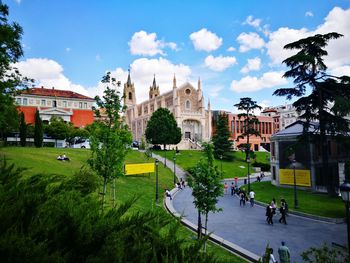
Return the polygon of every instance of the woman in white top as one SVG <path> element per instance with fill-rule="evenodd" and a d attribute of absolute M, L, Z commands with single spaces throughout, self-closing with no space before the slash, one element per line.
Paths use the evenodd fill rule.
<path fill-rule="evenodd" d="M 273 250 L 274 249 L 270 248 L 270 254 L 269 263 L 277 263 L 277 260 L 276 262 L 274 255 L 273 254 Z"/>

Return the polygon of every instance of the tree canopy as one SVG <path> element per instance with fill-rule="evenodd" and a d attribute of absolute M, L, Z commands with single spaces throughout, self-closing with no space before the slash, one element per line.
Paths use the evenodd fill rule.
<path fill-rule="evenodd" d="M 146 139 L 148 143 L 155 144 L 159 144 L 164 145 L 164 149 L 167 144 L 178 144 L 181 140 L 181 129 L 177 125 L 176 121 L 173 114 L 167 109 L 163 108 L 158 108 L 152 115 L 150 119 L 147 124 L 147 127 L 145 133 Z"/>
<path fill-rule="evenodd" d="M 220 158 L 221 156 L 226 159 L 230 158 L 228 154 L 231 150 L 232 145 L 232 141 L 230 139 L 230 133 L 228 123 L 228 118 L 227 114 L 223 113 L 222 113 L 218 115 L 218 119 L 216 123 L 216 131 L 212 139 L 214 147 L 214 152 L 215 158 Z"/>
<path fill-rule="evenodd" d="M 321 145 L 322 167 L 320 176 L 326 180 L 327 189 L 329 194 L 333 196 L 336 192 L 335 185 L 335 179 L 332 172 L 329 172 L 328 155 L 328 147 L 327 136 L 331 136 L 342 139 L 346 139 L 347 135 L 350 130 L 349 121 L 344 117 L 350 113 L 349 98 L 350 100 L 350 80 L 349 76 L 334 76 L 327 73 L 327 67 L 324 62 L 324 58 L 328 53 L 325 48 L 330 40 L 337 39 L 343 36 L 334 32 L 326 34 L 319 34 L 302 39 L 286 45 L 284 49 L 297 50 L 296 54 L 282 61 L 290 69 L 284 73 L 284 78 L 293 78 L 294 87 L 277 89 L 273 94 L 279 96 L 286 96 L 287 99 L 298 98 L 293 105 L 300 114 L 299 118 L 306 120 L 304 126 L 304 138 L 314 140 L 317 144 Z M 318 133 L 312 134 L 308 133 L 311 121 L 318 121 L 319 125 Z M 307 87 L 311 88 L 311 92 L 307 95 L 308 91 Z"/>
<path fill-rule="evenodd" d="M 244 124 L 243 133 L 239 136 L 236 138 L 240 139 L 244 139 L 246 136 L 246 143 L 242 145 L 245 151 L 246 155 L 246 160 L 248 159 L 250 151 L 251 146 L 250 141 L 250 136 L 255 136 L 260 137 L 261 135 L 257 127 L 260 123 L 257 117 L 253 114 L 254 110 L 258 109 L 262 109 L 262 107 L 257 104 L 257 102 L 248 97 L 243 97 L 245 98 L 240 98 L 240 103 L 233 105 L 243 112 L 237 115 L 239 119 L 243 118 L 244 120 Z"/>

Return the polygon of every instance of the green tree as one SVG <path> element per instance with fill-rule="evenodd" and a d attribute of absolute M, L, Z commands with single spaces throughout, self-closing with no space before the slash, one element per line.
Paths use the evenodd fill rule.
<path fill-rule="evenodd" d="M 22 147 L 25 147 L 26 146 L 27 130 L 27 125 L 25 121 L 25 117 L 23 112 L 21 112 L 20 115 L 20 143 Z"/>
<path fill-rule="evenodd" d="M 200 213 L 205 216 L 205 237 L 207 234 L 207 230 L 208 216 L 209 212 L 217 212 L 222 210 L 216 207 L 217 202 L 219 197 L 223 195 L 223 186 L 222 188 L 220 173 L 214 163 L 213 149 L 213 145 L 204 143 L 203 146 L 204 148 L 205 158 L 202 158 L 196 166 L 194 171 L 189 179 L 189 184 L 192 189 L 192 194 L 194 198 L 194 206 L 198 209 L 199 215 L 198 225 L 199 229 L 198 232 L 201 233 Z M 204 247 L 205 250 L 205 244 Z"/>
<path fill-rule="evenodd" d="M 230 133 L 228 125 L 228 118 L 227 114 L 223 113 L 218 116 L 218 120 L 216 124 L 216 132 L 213 137 L 212 139 L 214 147 L 214 154 L 215 158 L 220 158 L 220 156 L 227 159 L 229 156 L 228 154 L 231 150 L 232 145 L 232 141 L 230 139 Z"/>
<path fill-rule="evenodd" d="M 164 151 L 166 151 L 166 144 L 178 144 L 181 140 L 181 129 L 177 125 L 176 121 L 173 114 L 167 109 L 163 108 L 158 108 L 152 115 L 150 119 L 147 124 L 147 129 L 146 127 L 145 135 L 147 142 L 153 144 L 153 145 L 160 144 L 164 146 Z M 165 157 L 165 167 L 166 165 L 166 155 Z"/>
<path fill-rule="evenodd" d="M 98 175 L 102 177 L 104 182 L 102 200 L 102 210 L 103 208 L 107 185 L 107 181 L 113 180 L 113 204 L 115 199 L 115 179 L 122 175 L 125 158 L 132 140 L 132 136 L 127 126 L 123 123 L 122 115 L 125 111 L 125 107 L 122 107 L 120 93 L 116 90 L 116 86 L 120 86 L 120 82 L 116 82 L 115 78 L 111 78 L 109 71 L 103 78 L 101 82 L 107 85 L 102 98 L 96 95 L 96 104 L 98 108 L 94 108 L 96 116 L 100 117 L 99 107 L 105 110 L 107 116 L 104 120 L 97 122 L 91 133 L 90 141 L 91 149 L 91 156 L 88 161 L 90 166 Z"/>
<path fill-rule="evenodd" d="M 257 127 L 258 127 L 259 123 L 260 123 L 257 117 L 253 114 L 254 110 L 258 109 L 262 109 L 262 107 L 257 104 L 257 102 L 248 97 L 243 97 L 245 98 L 240 98 L 240 103 L 233 105 L 239 109 L 240 110 L 244 112 L 237 115 L 239 119 L 243 118 L 244 120 L 244 124 L 243 133 L 239 136 L 236 138 L 240 139 L 244 139 L 246 136 L 246 144 L 242 145 L 246 155 L 246 159 L 247 161 L 250 153 L 251 146 L 250 141 L 250 136 L 255 136 L 260 137 L 261 135 Z"/>
<path fill-rule="evenodd" d="M 304 138 L 310 137 L 315 143 L 320 145 L 322 161 L 321 177 L 326 180 L 327 190 L 329 195 L 336 195 L 335 180 L 333 173 L 329 172 L 328 157 L 328 142 L 326 137 L 329 135 L 335 137 L 344 139 L 349 131 L 349 122 L 344 118 L 350 111 L 349 103 L 350 95 L 350 78 L 347 76 L 338 77 L 327 74 L 327 66 L 325 65 L 323 57 L 328 54 L 325 48 L 330 40 L 342 37 L 342 35 L 334 32 L 326 34 L 319 34 L 299 40 L 284 46 L 285 49 L 294 50 L 298 51 L 296 54 L 282 61 L 290 69 L 284 73 L 284 78 L 293 78 L 295 86 L 291 88 L 287 88 L 277 89 L 272 95 L 284 96 L 288 99 L 295 97 L 301 97 L 292 104 L 300 114 L 299 118 L 306 120 L 304 126 Z M 319 121 L 319 133 L 311 135 L 308 133 L 311 121 Z M 307 87 L 311 88 L 310 95 L 305 95 L 308 91 Z"/>
<path fill-rule="evenodd" d="M 45 128 L 45 133 L 52 138 L 55 139 L 55 147 L 57 147 L 57 140 L 63 140 L 67 138 L 68 137 L 70 128 L 69 124 L 65 123 L 63 119 L 59 117 L 53 117 L 50 119 L 50 123 Z"/>
<path fill-rule="evenodd" d="M 35 117 L 34 135 L 34 143 L 35 147 L 42 147 L 43 143 L 43 124 L 38 110 L 36 110 Z"/>
<path fill-rule="evenodd" d="M 22 47 L 20 42 L 23 31 L 19 24 L 15 23 L 8 23 L 8 7 L 0 2 L 0 76 L 0 134 L 3 140 L 5 140 L 6 134 L 11 131 L 18 129 L 18 115 L 14 101 L 13 95 L 15 95 L 18 87 L 22 85 L 24 86 L 29 81 L 27 78 L 23 78 L 17 69 L 13 66 L 23 55 Z"/>

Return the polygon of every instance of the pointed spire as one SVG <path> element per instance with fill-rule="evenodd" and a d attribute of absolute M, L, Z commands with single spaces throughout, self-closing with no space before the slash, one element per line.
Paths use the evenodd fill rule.
<path fill-rule="evenodd" d="M 127 86 L 131 86 L 131 82 L 130 71 L 130 67 L 128 70 L 128 77 L 127 82 Z"/>
<path fill-rule="evenodd" d="M 155 90 L 156 88 L 156 84 L 155 73 L 154 75 L 153 84 L 152 86 Z"/>
<path fill-rule="evenodd" d="M 210 110 L 211 104 L 210 103 L 210 99 L 208 97 L 208 110 Z"/>
<path fill-rule="evenodd" d="M 173 85 L 173 89 L 177 88 L 176 87 L 176 77 L 174 72 Z"/>
<path fill-rule="evenodd" d="M 198 83 L 198 90 L 201 90 L 201 83 L 200 78 L 199 76 Z"/>

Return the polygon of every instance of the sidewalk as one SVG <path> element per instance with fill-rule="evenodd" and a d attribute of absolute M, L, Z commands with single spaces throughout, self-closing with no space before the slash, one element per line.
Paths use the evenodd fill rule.
<path fill-rule="evenodd" d="M 240 207 L 238 197 L 227 194 L 220 198 L 217 206 L 224 210 L 215 214 L 209 213 L 208 231 L 213 233 L 210 239 L 222 246 L 242 256 L 248 260 L 254 262 L 263 254 L 268 243 L 276 252 L 280 245 L 281 241 L 285 241 L 291 252 L 291 262 L 303 262 L 299 254 L 311 247 L 320 247 L 325 241 L 329 244 L 333 242 L 347 247 L 346 225 L 344 223 L 340 224 L 335 224 L 313 220 L 299 216 L 291 215 L 287 217 L 288 225 L 278 223 L 279 215 L 275 216 L 273 226 L 267 224 L 265 220 L 265 207 L 257 205 L 252 207 L 248 204 L 244 207 Z M 194 206 L 190 187 L 186 187 L 184 190 L 172 189 L 173 198 L 172 202 L 166 197 L 165 204 L 169 212 L 178 217 L 182 216 L 182 223 L 195 230 L 197 227 L 197 211 Z M 176 167 L 177 178 L 186 177 L 186 172 L 180 168 Z M 167 166 L 172 169 L 173 163 L 167 159 Z M 163 157 L 154 155 L 160 162 L 165 161 Z M 244 180 L 239 180 L 240 184 Z M 228 178 L 224 181 L 230 181 Z"/>

